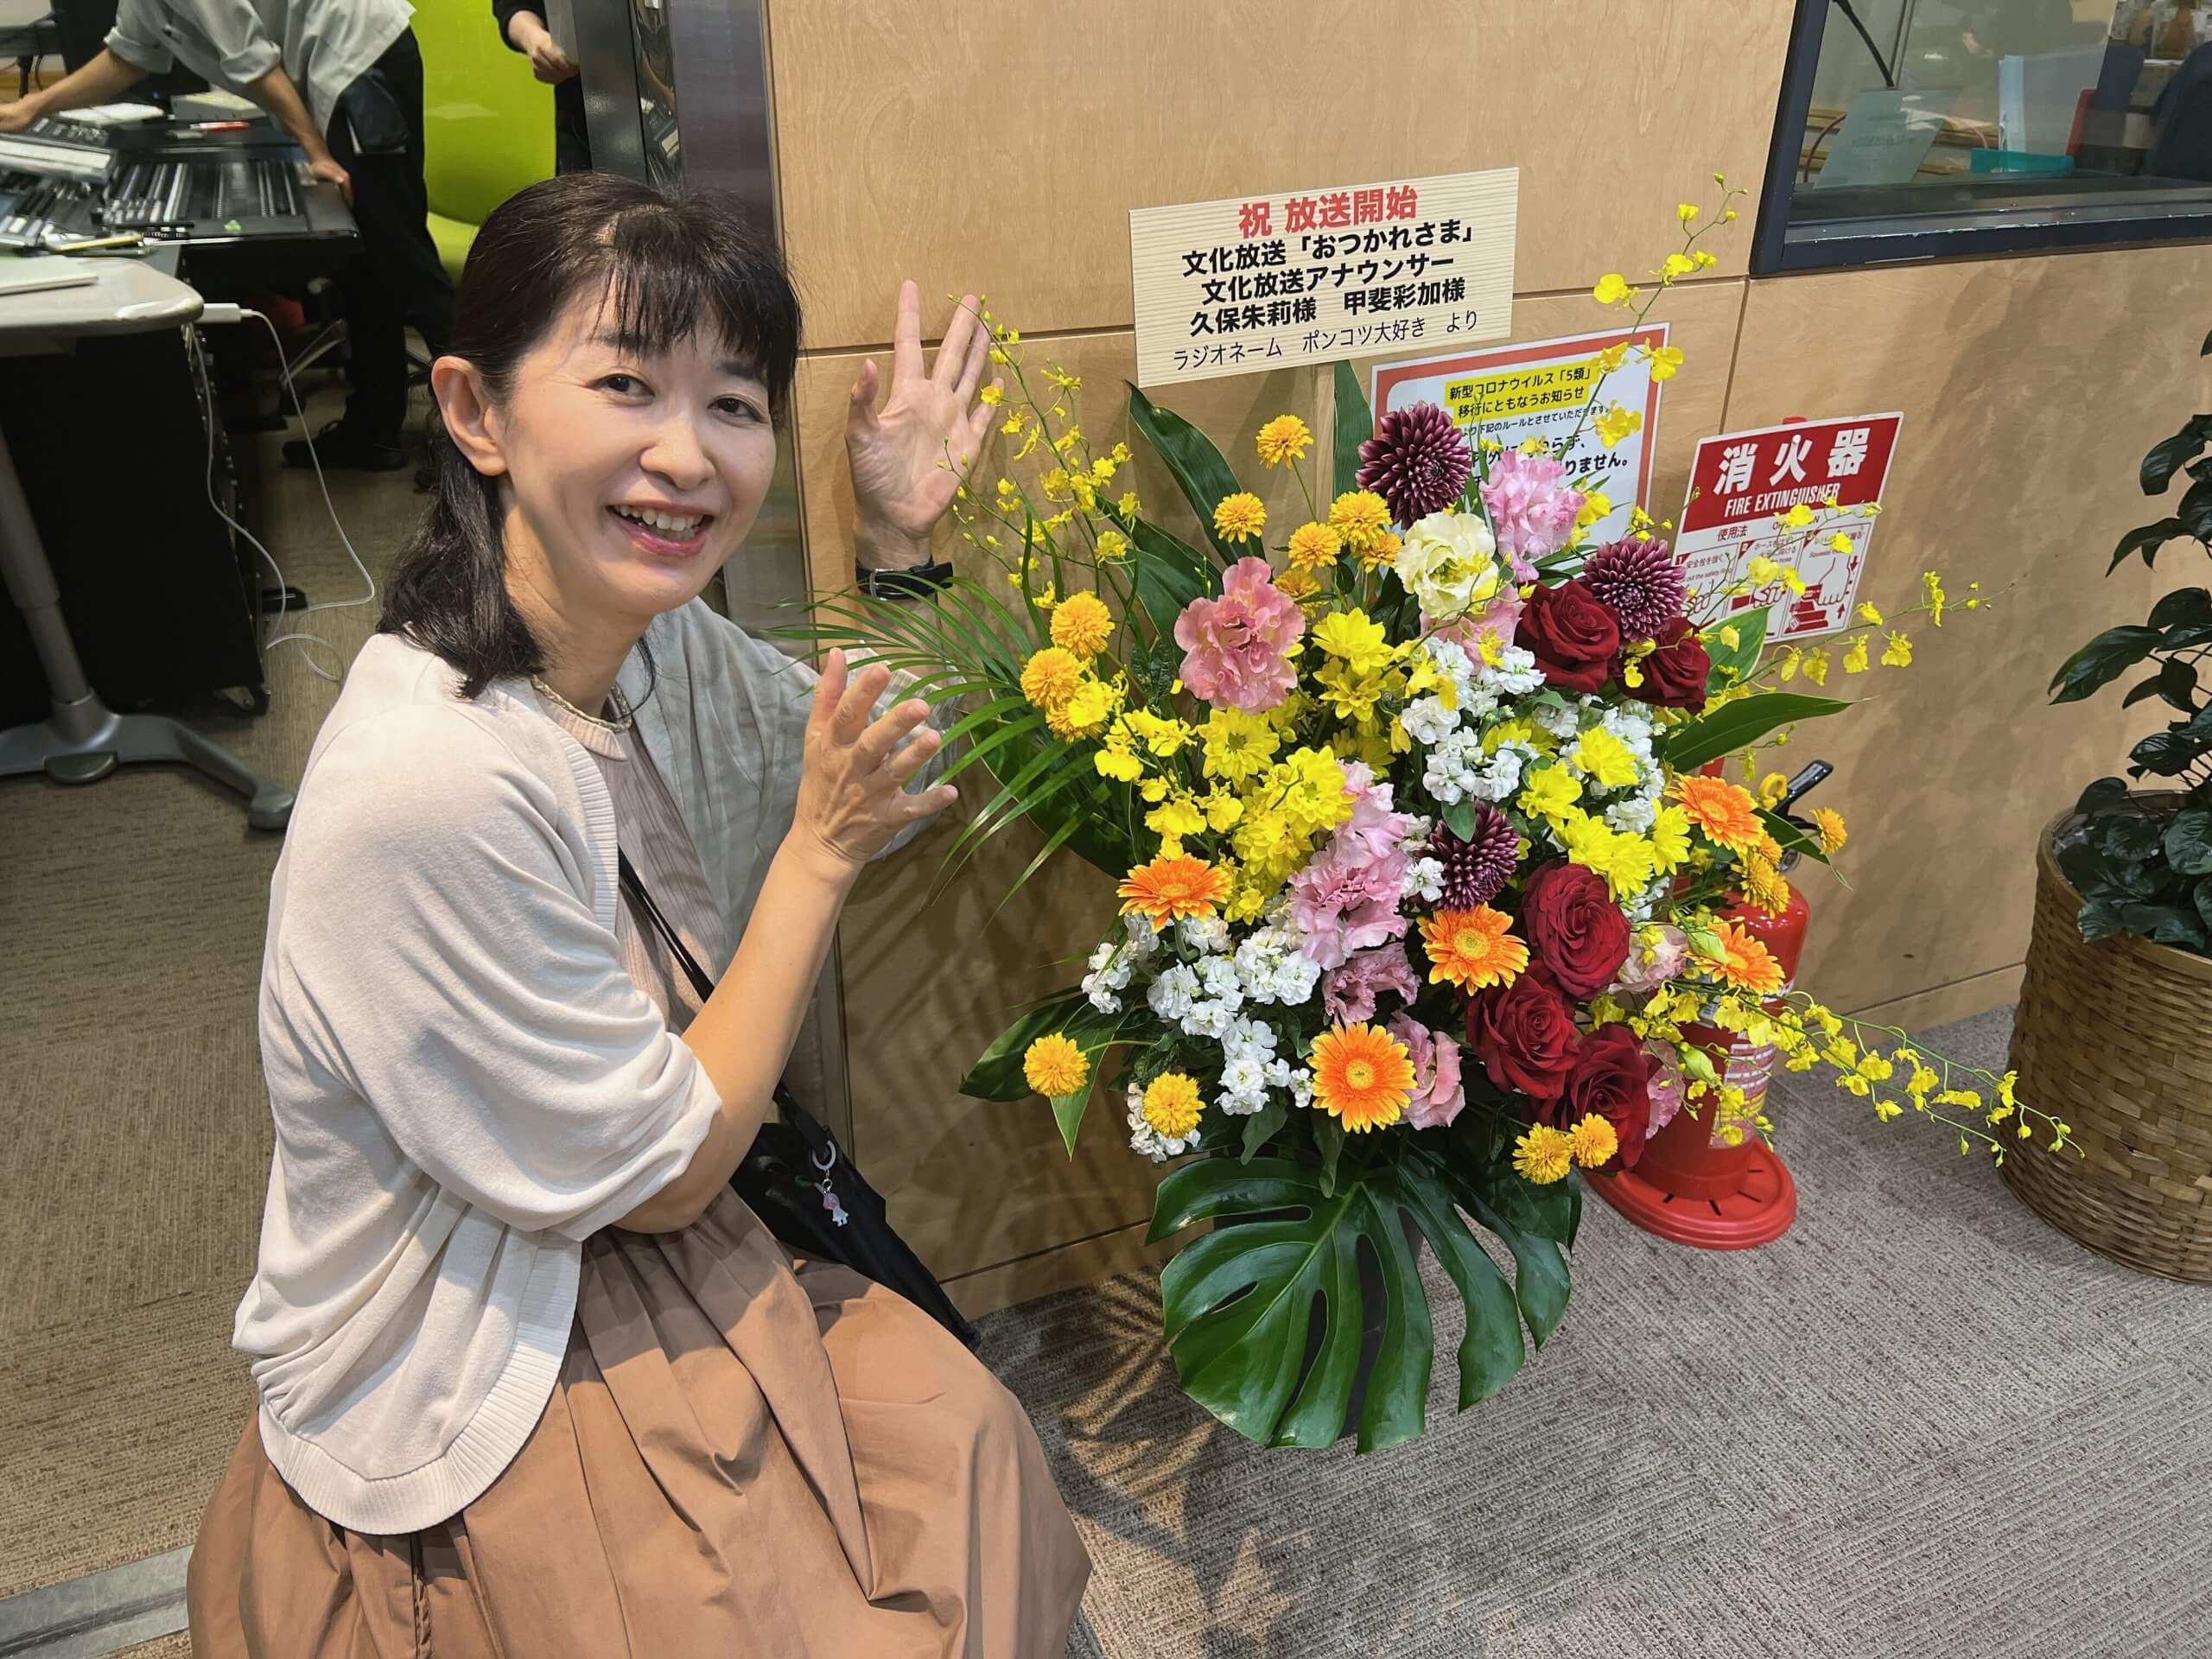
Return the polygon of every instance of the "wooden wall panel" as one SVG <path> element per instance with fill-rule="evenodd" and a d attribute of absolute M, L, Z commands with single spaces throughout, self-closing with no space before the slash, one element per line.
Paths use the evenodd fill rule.
<path fill-rule="evenodd" d="M 1993 614 L 1955 614 L 1942 632 L 1916 626 L 1916 665 L 1829 683 L 1872 702 L 1801 733 L 1791 755 L 1834 759 L 1840 770 L 1815 798 L 1845 811 L 1853 830 L 1847 892 L 1814 872 L 1802 877 L 1815 910 L 1805 981 L 1840 1008 L 1887 1003 L 1979 976 L 1978 1005 L 2004 1001 L 2027 940 L 2035 833 L 2091 779 L 2121 772 L 2131 740 L 2152 724 L 2111 692 L 2084 704 L 2047 708 L 2044 686 L 2070 650 L 2103 626 L 2140 620 L 2157 593 L 2202 577 L 2170 554 L 2157 574 L 2102 575 L 2120 533 L 2156 515 L 2135 483 L 2141 453 L 2212 398 L 2212 376 L 2196 353 L 2207 324 L 2202 247 L 2177 247 L 1828 273 L 1751 284 L 1727 417 L 1731 428 L 1901 408 L 1901 445 L 1862 595 L 1887 608 L 1912 601 L 1923 569 L 1940 568 L 1955 596 L 1974 579 L 2000 601 Z"/>
<path fill-rule="evenodd" d="M 810 339 L 821 348 L 874 344 L 886 338 L 882 276 L 911 274 L 933 296 L 982 286 L 1032 332 L 1097 329 L 1131 322 L 1126 213 L 1130 207 L 1510 164 L 1522 168 L 1516 289 L 1531 291 L 1585 288 L 1605 270 L 1651 264 L 1672 235 L 1677 200 L 1711 200 L 1714 169 L 1755 188 L 1771 127 L 1791 7 L 1788 0 L 1591 0 L 1570 8 L 1549 0 L 1381 0 L 1349 9 L 1327 0 L 774 0 L 769 4 L 785 244 L 811 308 Z M 1723 275 L 1744 270 L 1749 236 L 1717 242 Z"/>

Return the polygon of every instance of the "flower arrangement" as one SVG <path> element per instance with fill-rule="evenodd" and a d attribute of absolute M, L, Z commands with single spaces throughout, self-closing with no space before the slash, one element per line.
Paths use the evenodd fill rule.
<path fill-rule="evenodd" d="M 971 480 L 957 505 L 967 538 L 1001 575 L 955 582 L 935 612 L 843 594 L 817 608 L 812 638 L 867 649 L 962 707 L 953 771 L 984 766 L 999 785 L 954 845 L 953 862 L 1024 815 L 1046 838 L 1023 879 L 1067 848 L 1114 876 L 1122 912 L 1075 985 L 1033 1007 L 988 1049 L 962 1086 L 982 1099 L 1048 1098 L 1071 1149 L 1092 1093 L 1110 1085 L 1138 1155 L 1184 1162 L 1160 1184 L 1154 1237 L 1212 1222 L 1162 1273 L 1165 1331 L 1185 1389 L 1223 1421 L 1260 1443 L 1327 1445 L 1343 1434 L 1354 1392 L 1363 1450 L 1421 1433 L 1433 1346 L 1413 1239 L 1424 1239 L 1468 1310 L 1459 1360 L 1462 1408 L 1500 1389 L 1562 1319 L 1585 1182 L 1635 1165 L 1648 1138 L 1680 1111 L 1707 1115 L 1726 1139 L 1772 1128 L 1714 1062 L 1729 1037 L 1775 1046 L 1793 1071 L 1822 1066 L 1886 1119 L 1910 1110 L 1997 1154 L 2041 1121 L 2056 1145 L 2065 1129 L 2013 1098 L 2012 1079 L 1954 1065 L 1794 990 L 1749 921 L 1787 905 L 1786 863 L 1830 859 L 1847 836 L 1833 811 L 1793 819 L 1758 755 L 1848 702 L 1822 694 L 1838 649 L 1845 677 L 1910 662 L 1911 640 L 1869 605 L 1835 645 L 1765 652 L 1765 606 L 1802 584 L 1781 562 L 1755 559 L 1714 593 L 1692 594 L 1660 524 L 1637 509 L 1626 537 L 1597 544 L 1605 466 L 1569 466 L 1581 429 L 1556 449 L 1472 441 L 1433 406 L 1372 418 L 1350 370 L 1336 372 L 1335 493 L 1322 486 L 1314 432 L 1293 413 L 1261 426 L 1253 453 L 1306 509 L 1286 533 L 1205 436 L 1131 387 L 1130 417 L 1199 517 L 1197 547 L 1146 517 L 1125 476 L 1130 449 L 1090 444 L 1076 418 L 1077 377 L 1027 366 L 1018 333 L 992 322 L 1011 462 L 989 488 Z M 1593 296 L 1643 320 L 1674 281 L 1710 264 L 1694 206 L 1681 208 L 1683 240 L 1641 289 L 1611 273 Z M 1600 387 L 1585 412 L 1605 453 L 1637 426 Z M 1599 365 L 1608 373 L 1638 350 L 1663 380 L 1682 365 L 1678 350 L 1618 346 Z M 1835 512 L 1795 506 L 1781 521 L 1793 535 L 1834 535 Z M 1932 573 L 1916 611 L 1940 627 L 1948 599 Z M 1509 1281 L 1475 1230 L 1501 1240 L 1516 1268 Z"/>

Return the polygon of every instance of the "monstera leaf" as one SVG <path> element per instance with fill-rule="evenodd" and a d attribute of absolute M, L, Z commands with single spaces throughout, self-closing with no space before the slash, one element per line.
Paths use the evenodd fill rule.
<path fill-rule="evenodd" d="M 1331 1446 L 1344 1433 L 1367 1337 L 1377 1343 L 1356 1427 L 1361 1452 L 1411 1440 L 1422 1432 L 1433 1355 L 1433 1326 L 1412 1239 L 1425 1237 L 1466 1306 L 1466 1332 L 1458 1351 L 1461 1410 L 1497 1392 L 1524 1363 L 1523 1317 L 1540 1345 L 1564 1315 L 1568 1280 L 1561 1243 L 1503 1217 L 1469 1178 L 1419 1149 L 1402 1160 L 1345 1173 L 1330 1184 L 1320 1169 L 1285 1157 L 1209 1157 L 1179 1168 L 1160 1185 L 1150 1237 L 1157 1242 L 1203 1220 L 1217 1227 L 1184 1249 L 1161 1274 L 1165 1332 L 1184 1390 L 1225 1424 L 1260 1445 Z M 1472 1211 L 1513 1251 L 1520 1282 L 1518 1296 L 1471 1231 L 1460 1211 Z M 1370 1308 L 1359 1269 L 1363 1254 L 1372 1262 L 1382 1306 Z M 1557 1231 L 1571 1229 L 1571 1205 L 1560 1203 L 1544 1213 Z"/>

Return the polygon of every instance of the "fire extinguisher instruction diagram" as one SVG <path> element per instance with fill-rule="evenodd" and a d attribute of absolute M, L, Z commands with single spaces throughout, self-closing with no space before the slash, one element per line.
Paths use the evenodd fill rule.
<path fill-rule="evenodd" d="M 1697 448 L 1688 499 L 1677 523 L 1676 554 L 1693 591 L 1707 594 L 1725 588 L 1755 557 L 1764 556 L 1796 573 L 1804 592 L 1785 592 L 1769 607 L 1768 641 L 1781 642 L 1831 632 L 1848 624 L 1878 520 L 1866 508 L 1879 508 L 1903 416 L 1891 412 L 1814 422 L 1796 422 L 1705 438 Z M 1782 526 L 1777 517 L 1797 506 L 1816 508 L 1831 502 L 1851 514 L 1816 539 Z M 1759 607 L 1761 597 L 1745 594 L 1728 602 L 1737 613 Z"/>

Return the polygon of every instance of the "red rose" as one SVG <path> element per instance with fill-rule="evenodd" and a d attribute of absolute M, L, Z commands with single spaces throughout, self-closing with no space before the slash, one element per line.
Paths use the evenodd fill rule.
<path fill-rule="evenodd" d="M 1707 701 L 1707 687 L 1712 667 L 1706 648 L 1685 619 L 1676 618 L 1656 639 L 1657 649 L 1637 663 L 1643 683 L 1629 688 L 1631 696 L 1651 705 L 1702 711 Z"/>
<path fill-rule="evenodd" d="M 1632 933 L 1626 916 L 1612 899 L 1605 880 L 1582 866 L 1555 860 L 1535 871 L 1525 887 L 1521 922 L 1534 953 L 1569 996 L 1591 998 L 1611 984 L 1628 957 Z"/>
<path fill-rule="evenodd" d="M 1582 1041 L 1562 1096 L 1547 1113 L 1560 1127 L 1568 1128 L 1593 1113 L 1611 1122 L 1618 1139 L 1619 1167 L 1633 1167 L 1639 1160 L 1646 1141 L 1649 1115 L 1649 1080 L 1659 1066 L 1657 1059 L 1646 1052 L 1632 1031 L 1624 1024 L 1611 1024 L 1592 1032 Z"/>
<path fill-rule="evenodd" d="M 1515 643 L 1532 652 L 1548 683 L 1568 690 L 1591 693 L 1601 688 L 1610 675 L 1622 645 L 1618 618 L 1580 578 L 1555 587 L 1537 586 L 1528 599 L 1516 630 Z"/>
<path fill-rule="evenodd" d="M 1541 968 L 1531 968 L 1509 986 L 1486 988 L 1471 1001 L 1467 1019 L 1468 1046 L 1483 1061 L 1494 1084 L 1502 1090 L 1517 1091 L 1541 1103 L 1554 1100 L 1564 1088 L 1580 1039 L 1572 1007 Z"/>

